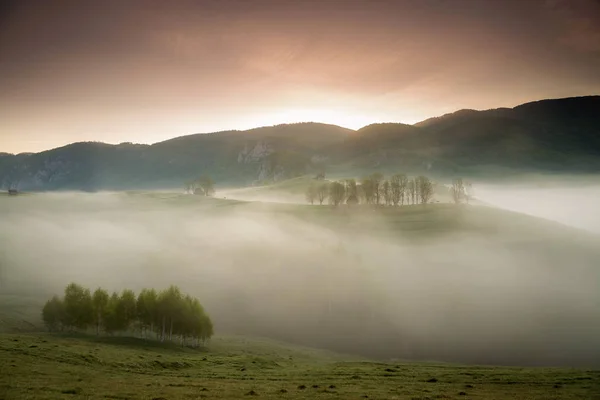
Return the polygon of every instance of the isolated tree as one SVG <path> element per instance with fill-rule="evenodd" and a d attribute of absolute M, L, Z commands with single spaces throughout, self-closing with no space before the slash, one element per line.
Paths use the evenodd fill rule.
<path fill-rule="evenodd" d="M 416 180 L 416 186 L 418 189 L 419 196 L 421 204 L 425 204 L 429 203 L 433 196 L 433 184 L 430 179 L 424 176 L 419 176 Z"/>
<path fill-rule="evenodd" d="M 310 183 L 312 184 L 306 189 L 305 195 L 307 202 L 309 202 L 312 206 L 317 198 L 317 188 L 314 184 Z"/>
<path fill-rule="evenodd" d="M 200 194 L 206 196 L 212 196 L 215 192 L 214 183 L 210 177 L 204 175 L 200 177 L 200 178 L 193 182 L 193 190 L 194 194 Z"/>
<path fill-rule="evenodd" d="M 329 187 L 329 196 L 330 202 L 335 206 L 337 206 L 345 201 L 345 187 L 343 183 L 339 182 L 332 182 Z"/>
<path fill-rule="evenodd" d="M 81 329 L 85 329 L 90 325 L 93 320 L 93 314 L 92 299 L 89 288 L 88 290 L 79 285 L 71 282 L 65 289 L 64 299 L 65 319 L 66 326 Z"/>
<path fill-rule="evenodd" d="M 319 204 L 322 205 L 329 193 L 329 186 L 327 183 L 323 183 L 317 187 L 317 199 L 319 200 Z"/>
<path fill-rule="evenodd" d="M 62 301 L 59 297 L 55 295 L 49 300 L 45 304 L 42 310 L 42 319 L 48 330 L 53 331 L 61 329 L 63 325 L 62 324 L 64 320 L 64 305 Z"/>
<path fill-rule="evenodd" d="M 105 325 L 104 324 L 104 320 L 108 311 L 109 296 L 108 292 L 98 287 L 94 292 L 92 296 L 92 310 L 93 312 L 92 321 L 96 328 L 96 334 L 99 335 L 101 326 Z"/>
<path fill-rule="evenodd" d="M 451 189 L 450 190 L 453 200 L 455 204 L 459 204 L 464 200 L 466 199 L 465 187 L 461 178 L 458 178 L 453 180 Z"/>
<path fill-rule="evenodd" d="M 382 194 L 385 204 L 389 206 L 392 202 L 392 194 L 390 181 L 386 180 L 382 182 L 381 189 Z"/>

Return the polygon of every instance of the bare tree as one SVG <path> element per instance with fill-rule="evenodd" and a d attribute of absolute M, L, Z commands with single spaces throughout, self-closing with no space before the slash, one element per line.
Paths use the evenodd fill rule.
<path fill-rule="evenodd" d="M 381 187 L 383 179 L 383 174 L 382 174 L 378 172 L 376 173 L 375 173 L 370 176 L 372 183 L 373 192 L 375 203 L 375 204 L 379 205 L 382 193 L 382 187 Z"/>
<path fill-rule="evenodd" d="M 392 202 L 392 194 L 390 182 L 386 180 L 382 183 L 381 188 L 382 196 L 383 196 L 385 204 L 389 206 Z"/>
<path fill-rule="evenodd" d="M 324 201 L 327 197 L 329 193 L 329 186 L 327 183 L 323 183 L 317 187 L 317 199 L 319 200 L 319 204 L 322 205 Z"/>
<path fill-rule="evenodd" d="M 365 200 L 365 203 L 369 204 L 373 203 L 373 202 L 375 198 L 375 192 L 374 185 L 373 181 L 370 176 L 366 177 L 363 177 L 361 181 L 361 186 Z"/>
<path fill-rule="evenodd" d="M 415 182 L 413 179 L 409 179 L 411 180 L 407 180 L 406 195 L 407 193 L 407 203 L 411 200 L 411 204 L 415 204 L 416 187 Z"/>
<path fill-rule="evenodd" d="M 402 206 L 404 204 L 405 196 L 407 189 L 408 180 L 405 174 L 396 174 L 392 176 L 390 186 L 392 202 L 394 205 L 398 205 L 399 202 Z"/>
<path fill-rule="evenodd" d="M 357 184 L 357 197 L 358 203 L 367 203 L 365 192 L 364 188 L 362 184 Z"/>
<path fill-rule="evenodd" d="M 317 189 L 316 187 L 312 182 L 309 187 L 307 189 L 305 195 L 306 199 L 311 205 L 314 204 L 314 203 L 317 198 Z"/>
<path fill-rule="evenodd" d="M 470 200 L 471 199 L 473 198 L 473 192 L 472 183 L 470 182 L 466 182 L 465 185 L 465 198 L 468 205 Z"/>
<path fill-rule="evenodd" d="M 397 206 L 400 201 L 401 197 L 400 186 L 400 175 L 398 174 L 394 174 L 390 179 L 390 185 L 391 199 L 393 206 Z"/>
<path fill-rule="evenodd" d="M 348 179 L 345 181 L 346 187 L 346 193 L 347 201 L 346 199 L 347 204 L 359 204 L 358 188 L 357 184 L 355 180 L 356 179 Z"/>
<path fill-rule="evenodd" d="M 345 201 L 345 194 L 346 192 L 344 184 L 340 182 L 332 182 L 329 186 L 329 199 L 332 205 L 337 206 Z"/>
<path fill-rule="evenodd" d="M 453 180 L 451 189 L 450 189 L 452 196 L 453 200 L 456 204 L 460 204 L 466 197 L 465 187 L 461 178 L 458 178 Z"/>
<path fill-rule="evenodd" d="M 433 185 L 432 181 L 428 178 L 424 176 L 420 176 L 415 180 L 418 191 L 421 204 L 425 204 L 429 203 L 433 196 Z"/>
<path fill-rule="evenodd" d="M 214 183 L 210 177 L 203 175 L 198 179 L 192 182 L 188 187 L 186 183 L 186 189 L 189 188 L 194 194 L 208 196 L 212 196 L 215 192 Z"/>

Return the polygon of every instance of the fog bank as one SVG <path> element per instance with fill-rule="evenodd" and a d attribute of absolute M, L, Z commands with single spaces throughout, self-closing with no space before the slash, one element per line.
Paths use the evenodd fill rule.
<path fill-rule="evenodd" d="M 600 233 L 600 213 L 598 209 L 598 203 L 600 199 L 600 185 L 577 185 L 555 184 L 544 187 L 538 187 L 534 184 L 526 185 L 495 185 L 477 184 L 476 189 L 476 198 L 488 204 L 505 209 L 559 222 L 563 224 L 586 230 L 591 232 Z"/>
<path fill-rule="evenodd" d="M 215 322 L 215 332 L 265 336 L 350 353 L 385 359 L 395 358 L 426 359 L 493 364 L 600 366 L 600 277 L 598 248 L 577 238 L 562 240 L 563 236 L 541 237 L 533 221 L 514 219 L 520 226 L 509 234 L 500 228 L 514 214 L 507 214 L 485 228 L 474 208 L 412 208 L 394 222 L 395 214 L 359 210 L 349 212 L 323 207 L 258 205 L 189 196 L 162 194 L 106 194 L 43 194 L 0 199 L 0 265 L 2 269 L 0 296 L 37 298 L 41 302 L 73 280 L 91 287 L 101 286 L 109 290 L 149 287 L 163 288 L 173 283 L 200 299 Z M 414 240 L 425 222 L 439 230 L 436 235 L 422 235 Z M 393 223 L 410 223 L 402 233 L 392 234 Z"/>

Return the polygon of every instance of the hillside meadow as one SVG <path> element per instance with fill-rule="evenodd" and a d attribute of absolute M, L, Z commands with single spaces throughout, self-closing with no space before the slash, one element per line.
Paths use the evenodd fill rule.
<path fill-rule="evenodd" d="M 226 336 L 215 337 L 207 348 L 198 350 L 123 337 L 101 338 L 77 335 L 24 334 L 0 334 L 0 397 L 6 399 L 231 399 L 241 398 L 290 399 L 460 399 L 467 398 L 490 399 L 593 399 L 600 393 L 600 371 L 550 368 L 520 368 L 460 365 L 437 363 L 379 362 L 286 344 L 267 339 Z"/>
<path fill-rule="evenodd" d="M 597 236 L 552 222 L 488 207 L 446 204 L 442 203 L 399 207 L 340 207 L 263 203 L 188 195 L 171 192 L 44 193 L 1 198 L 1 313 L 3 329 L 40 330 L 40 306 L 72 281 L 93 289 L 100 286 L 109 292 L 150 287 L 160 290 L 174 284 L 199 299 L 213 320 L 216 333 L 268 337 L 293 343 L 379 359 L 395 358 L 506 365 L 597 366 L 600 349 L 600 318 L 596 312 L 600 303 Z"/>

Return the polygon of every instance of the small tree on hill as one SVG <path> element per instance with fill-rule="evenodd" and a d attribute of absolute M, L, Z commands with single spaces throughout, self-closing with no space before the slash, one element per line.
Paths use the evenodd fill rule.
<path fill-rule="evenodd" d="M 424 176 L 420 176 L 415 180 L 416 184 L 416 187 L 418 191 L 419 197 L 421 204 L 425 204 L 429 203 L 433 196 L 433 184 L 430 179 Z"/>
<path fill-rule="evenodd" d="M 314 184 L 310 183 L 312 184 L 306 189 L 305 195 L 307 202 L 309 202 L 312 206 L 317 198 L 317 188 Z"/>
<path fill-rule="evenodd" d="M 195 187 L 194 194 L 201 194 L 205 196 L 212 196 L 215 192 L 214 183 L 210 177 L 203 175 L 199 179 L 195 181 Z"/>
<path fill-rule="evenodd" d="M 134 292 L 128 289 L 124 289 L 119 298 L 119 304 L 118 302 L 120 320 L 121 330 L 128 330 L 137 317 L 136 304 L 136 298 Z"/>
<path fill-rule="evenodd" d="M 382 188 L 383 174 L 382 174 L 378 172 L 371 175 L 370 179 L 372 183 L 372 187 L 375 204 L 379 205 L 382 195 Z"/>
<path fill-rule="evenodd" d="M 173 329 L 177 320 L 179 319 L 180 304 L 182 300 L 182 294 L 178 287 L 172 286 L 166 290 L 159 293 L 157 301 L 157 308 L 159 317 L 161 321 L 162 330 L 161 335 L 161 341 L 166 340 L 167 328 L 168 330 L 168 337 L 170 341 L 172 339 Z"/>
<path fill-rule="evenodd" d="M 68 327 L 73 327 L 79 329 L 86 329 L 93 320 L 93 313 L 92 298 L 89 289 L 86 289 L 79 285 L 71 282 L 65 289 L 64 299 L 65 317 L 65 325 Z"/>
<path fill-rule="evenodd" d="M 330 201 L 334 206 L 337 206 L 345 201 L 345 185 L 340 182 L 332 182 L 330 185 L 329 197 Z"/>
<path fill-rule="evenodd" d="M 118 293 L 113 292 L 109 298 L 104 317 L 103 323 L 105 332 L 111 334 L 118 331 L 123 330 L 125 325 L 121 307 L 120 306 L 120 298 Z"/>
<path fill-rule="evenodd" d="M 474 194 L 473 191 L 472 183 L 470 182 L 465 182 L 465 199 L 468 205 L 470 199 L 472 199 Z"/>
<path fill-rule="evenodd" d="M 47 301 L 42 310 L 42 319 L 48 330 L 53 331 L 57 330 L 62 329 L 63 325 L 64 317 L 64 305 L 62 301 L 57 296 L 53 296 L 50 300 Z"/>
<path fill-rule="evenodd" d="M 453 200 L 455 204 L 459 204 L 465 199 L 466 199 L 465 187 L 461 178 L 458 178 L 453 180 L 451 189 L 450 189 Z"/>
<path fill-rule="evenodd" d="M 360 187 L 361 187 L 364 198 L 366 204 L 372 204 L 375 200 L 376 196 L 375 192 L 376 190 L 375 183 L 370 175 L 362 178 Z"/>
<path fill-rule="evenodd" d="M 390 181 L 386 180 L 382 183 L 381 188 L 382 195 L 385 203 L 385 204 L 389 206 L 392 202 L 392 194 Z"/>
<path fill-rule="evenodd" d="M 416 188 L 415 180 L 411 179 L 410 178 L 407 182 L 406 192 L 407 194 L 407 204 L 410 200 L 411 204 L 415 204 Z"/>
<path fill-rule="evenodd" d="M 327 183 L 323 183 L 317 187 L 317 199 L 319 200 L 319 204 L 322 205 L 329 193 L 329 186 Z"/>
<path fill-rule="evenodd" d="M 145 337 L 148 330 L 152 332 L 157 321 L 157 292 L 153 289 L 143 289 L 138 296 L 136 306 L 137 313 L 141 328 Z"/>
<path fill-rule="evenodd" d="M 94 291 L 92 297 L 93 323 L 96 328 L 96 334 L 99 335 L 101 326 L 104 326 L 104 321 L 108 310 L 109 296 L 105 290 L 99 288 Z"/>
<path fill-rule="evenodd" d="M 346 183 L 346 198 L 347 196 L 346 203 L 349 205 L 355 205 L 359 203 L 359 200 L 358 187 L 356 182 L 355 179 L 347 179 L 345 183 Z"/>

